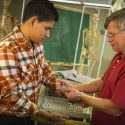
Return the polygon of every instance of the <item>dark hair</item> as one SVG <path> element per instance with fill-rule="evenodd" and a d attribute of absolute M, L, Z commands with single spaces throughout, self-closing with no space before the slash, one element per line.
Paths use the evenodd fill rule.
<path fill-rule="evenodd" d="M 123 29 L 125 29 L 125 8 L 121 8 L 123 9 L 118 10 L 110 15 L 110 16 L 107 17 L 104 25 L 104 27 L 106 30 L 108 26 L 111 21 L 115 21 L 117 24 L 118 28 L 122 30 Z"/>
<path fill-rule="evenodd" d="M 34 16 L 37 16 L 39 22 L 44 21 L 50 21 L 50 20 L 54 21 L 58 21 L 58 13 L 56 8 L 55 8 L 53 3 L 48 0 L 31 0 L 26 6 L 24 10 L 23 20 L 22 21 L 23 23 L 29 19 Z"/>

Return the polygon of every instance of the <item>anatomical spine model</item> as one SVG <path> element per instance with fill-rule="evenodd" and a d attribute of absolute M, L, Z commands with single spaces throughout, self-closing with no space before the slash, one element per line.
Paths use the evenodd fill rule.
<path fill-rule="evenodd" d="M 97 53 L 97 48 L 100 41 L 100 33 L 98 29 L 97 28 L 98 18 L 99 20 L 98 15 L 99 14 L 93 14 L 90 21 L 90 28 L 88 29 L 84 29 L 83 32 L 83 44 L 81 53 L 80 58 L 80 63 L 79 61 L 80 66 L 79 67 L 79 71 L 77 72 L 81 73 L 83 72 L 83 68 L 84 60 L 86 57 L 88 61 L 88 71 L 87 75 L 90 76 L 93 68 L 96 61 Z"/>

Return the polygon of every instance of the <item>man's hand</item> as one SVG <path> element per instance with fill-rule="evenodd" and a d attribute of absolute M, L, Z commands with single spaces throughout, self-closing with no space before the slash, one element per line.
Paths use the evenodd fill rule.
<path fill-rule="evenodd" d="M 68 91 L 68 89 L 73 88 L 73 85 L 69 82 L 65 80 L 59 80 L 60 86 L 60 92 L 61 90 L 64 94 L 65 91 Z"/>
<path fill-rule="evenodd" d="M 82 92 L 80 92 L 77 90 L 73 88 L 69 88 L 67 92 L 66 90 L 64 93 L 67 98 L 72 101 L 78 101 L 78 98 L 81 93 Z"/>
<path fill-rule="evenodd" d="M 67 120 L 69 117 L 66 115 L 60 113 L 54 112 L 48 112 L 47 118 L 50 120 L 57 122 L 59 122 Z"/>
<path fill-rule="evenodd" d="M 59 122 L 67 120 L 69 117 L 68 115 L 55 112 L 47 112 L 42 109 L 38 109 L 40 110 L 35 114 L 41 117 L 44 117 L 50 120 L 57 122 Z"/>
<path fill-rule="evenodd" d="M 68 91 L 64 91 L 66 92 L 64 93 L 67 98 L 72 102 L 79 104 L 79 105 L 84 107 L 88 106 L 85 102 L 80 99 L 80 95 L 81 97 L 83 93 L 78 91 L 79 90 L 77 90 L 73 88 L 69 88 L 69 90 Z"/>
<path fill-rule="evenodd" d="M 66 90 L 67 92 L 69 88 L 73 88 L 73 85 L 67 81 L 65 80 L 58 80 L 56 86 L 57 84 L 56 89 L 56 93 L 60 96 L 62 96 L 63 95 Z"/>

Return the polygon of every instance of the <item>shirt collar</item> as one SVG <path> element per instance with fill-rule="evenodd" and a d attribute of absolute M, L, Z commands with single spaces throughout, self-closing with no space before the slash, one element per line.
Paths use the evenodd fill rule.
<path fill-rule="evenodd" d="M 118 59 L 125 59 L 125 54 L 121 53 L 118 53 Z"/>
<path fill-rule="evenodd" d="M 14 36 L 17 41 L 17 43 L 20 45 L 18 46 L 22 46 L 20 47 L 26 49 L 31 49 L 32 47 L 32 46 L 31 42 L 27 41 L 22 33 L 20 29 L 20 25 L 16 25 L 18 26 L 15 26 L 13 30 Z"/>

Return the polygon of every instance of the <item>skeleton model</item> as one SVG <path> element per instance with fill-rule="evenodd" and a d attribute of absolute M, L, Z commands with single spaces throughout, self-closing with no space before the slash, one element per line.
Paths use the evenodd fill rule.
<path fill-rule="evenodd" d="M 90 22 L 90 28 L 88 29 L 83 30 L 83 45 L 80 57 L 80 61 L 79 64 L 80 64 L 78 69 L 78 73 L 83 73 L 83 66 L 85 58 L 87 59 L 88 63 L 88 70 L 87 75 L 90 76 L 93 68 L 96 61 L 97 53 L 97 49 L 100 39 L 100 33 L 97 29 L 97 27 L 98 19 L 99 19 L 97 14 L 93 14 L 91 19 Z"/>
<path fill-rule="evenodd" d="M 9 11 L 8 13 L 7 9 L 10 4 L 11 0 L 0 0 L 0 4 L 2 4 L 3 8 L 4 9 L 0 10 L 0 39 L 6 35 L 7 34 L 11 32 L 13 28 L 16 23 L 16 21 L 17 21 L 15 17 L 10 16 Z"/>

